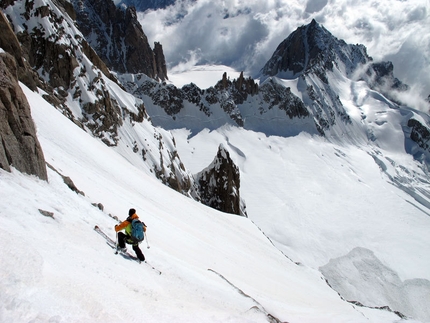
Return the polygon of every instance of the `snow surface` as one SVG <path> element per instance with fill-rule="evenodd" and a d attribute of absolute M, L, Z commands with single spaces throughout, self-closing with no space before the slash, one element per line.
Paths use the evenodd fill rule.
<path fill-rule="evenodd" d="M 401 277 L 429 279 L 429 240 L 428 236 L 429 216 L 408 196 L 386 183 L 369 155 L 360 149 L 334 146 L 304 134 L 294 138 L 266 137 L 262 134 L 229 127 L 211 132 L 205 132 L 186 140 L 187 130 L 175 132 L 186 165 L 195 170 L 211 161 L 220 142 L 224 143 L 240 167 L 242 175 L 242 195 L 247 202 L 250 219 L 221 213 L 206 207 L 168 188 L 78 127 L 42 99 L 22 85 L 29 100 L 46 160 L 62 174 L 70 177 L 85 196 L 72 192 L 57 173 L 48 168 L 49 183 L 21 173 L 0 171 L 1 270 L 0 275 L 0 322 L 122 322 L 171 322 L 265 322 L 267 313 L 287 322 L 398 322 L 400 317 L 387 311 L 358 307 L 346 302 L 326 284 L 317 267 L 326 264 L 332 257 L 344 255 L 357 246 L 368 248 L 384 263 Z M 159 275 L 146 265 L 132 262 L 115 255 L 93 228 L 97 224 L 113 238 L 115 221 L 108 214 L 124 218 L 129 207 L 134 207 L 148 226 L 149 249 L 141 245 L 149 262 L 163 273 Z M 53 212 L 53 218 L 42 215 L 39 210 Z M 103 203 L 104 212 L 95 207 L 91 203 Z M 262 231 L 272 234 L 275 247 Z M 382 287 L 372 286 L 379 293 L 386 292 Z"/>

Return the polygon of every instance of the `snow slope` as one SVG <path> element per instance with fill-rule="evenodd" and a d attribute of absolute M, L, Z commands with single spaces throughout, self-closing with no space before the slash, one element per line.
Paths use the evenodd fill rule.
<path fill-rule="evenodd" d="M 393 185 L 375 162 L 373 154 L 380 154 L 379 158 L 387 163 L 389 159 L 400 159 L 416 177 L 415 188 L 420 186 L 419 175 L 421 171 L 410 156 L 378 151 L 350 146 L 337 146 L 322 139 L 303 133 L 294 138 L 267 137 L 263 134 L 226 127 L 216 131 L 204 132 L 186 140 L 186 131 L 180 130 L 174 132 L 179 151 L 185 164 L 194 172 L 208 162 L 220 141 L 229 149 L 231 157 L 241 170 L 241 196 L 245 199 L 250 218 L 254 221 L 274 240 L 279 243 L 282 250 L 294 260 L 315 268 L 326 264 L 330 259 L 344 255 L 356 247 L 360 246 L 381 252 L 376 255 L 401 274 L 402 278 L 430 278 L 429 238 L 426 233 L 430 221 L 428 209 L 404 192 Z M 425 188 L 429 183 L 421 183 Z M 394 168 L 387 171 L 395 172 Z"/>
<path fill-rule="evenodd" d="M 335 157 L 334 147 L 305 135 L 290 139 L 263 138 L 261 134 L 231 128 L 197 136 L 190 141 L 202 160 L 214 157 L 204 155 L 222 136 L 238 160 L 243 173 L 243 195 L 248 204 L 251 220 L 264 213 L 268 218 L 259 224 L 265 230 L 278 228 L 280 235 L 276 240 L 287 239 L 291 241 L 279 251 L 250 219 L 223 214 L 200 204 L 170 189 L 79 128 L 35 94 L 23 86 L 29 101 L 47 162 L 64 175 L 70 177 L 85 196 L 72 192 L 55 172 L 49 169 L 49 183 L 17 172 L 0 172 L 0 212 L 2 248 L 0 252 L 0 321 L 5 322 L 143 322 L 265 322 L 270 315 L 287 322 L 397 322 L 400 318 L 391 312 L 359 307 L 346 302 L 328 286 L 314 266 L 322 264 L 333 254 L 342 255 L 356 242 L 365 242 L 358 232 L 355 239 L 346 239 L 346 231 L 329 240 L 329 235 L 342 227 L 326 220 L 330 214 L 339 220 L 346 206 L 357 208 L 351 201 L 358 186 L 375 185 L 375 191 L 384 188 L 375 167 L 353 169 L 349 157 Z M 96 223 L 114 238 L 113 227 L 116 222 L 109 214 L 124 218 L 129 207 L 135 207 L 148 226 L 149 249 L 141 245 L 149 262 L 163 273 L 159 275 L 146 265 L 132 262 L 115 255 L 93 228 Z M 406 199 L 397 209 L 389 199 L 378 207 L 394 213 L 395 222 L 410 223 L 403 233 L 398 229 L 387 234 L 396 246 L 405 241 L 399 260 L 408 252 L 417 269 L 409 275 L 425 278 L 429 252 L 422 251 L 420 263 L 415 252 L 428 245 L 428 238 L 401 239 L 415 229 L 414 238 L 429 228 L 429 218 L 404 195 L 395 201 Z M 330 207 L 325 191 L 319 189 L 317 178 L 324 176 L 319 168 L 324 166 L 347 178 L 348 186 L 333 186 L 331 192 L 351 198 L 343 202 L 339 197 Z M 389 262 L 393 258 L 380 252 L 386 244 L 385 239 L 379 244 L 377 238 L 365 245 L 374 249 L 377 257 Z M 364 217 L 374 201 L 358 188 L 357 199 L 365 209 L 362 213 Z M 285 223 L 271 223 L 271 214 L 282 211 L 286 206 Z M 262 170 L 258 152 L 265 155 L 266 162 L 273 159 L 261 175 L 251 177 Z M 318 245 L 343 237 L 348 242 L 333 241 L 323 256 Z M 300 199 L 294 202 L 281 187 L 290 187 Z M 286 162 L 286 168 L 276 168 L 275 161 Z M 42 215 L 39 210 L 53 212 L 53 218 Z M 321 233 L 309 224 L 318 220 Z M 91 203 L 103 203 L 104 212 L 95 207 Z M 344 149 L 346 156 L 361 153 Z M 255 150 L 256 158 L 247 157 L 251 149 Z M 376 198 L 402 194 L 396 191 Z M 262 190 L 263 181 L 274 183 Z M 302 180 L 313 183 L 306 190 Z M 194 160 L 190 148 L 189 165 Z M 264 153 L 256 144 L 267 147 Z M 304 263 L 299 266 L 288 258 Z M 406 270 L 404 265 L 391 268 Z M 401 272 L 402 279 L 409 274 Z M 299 254 L 309 246 L 310 250 Z"/>
<path fill-rule="evenodd" d="M 325 276 L 344 298 L 374 307 L 388 306 L 410 317 L 418 318 L 426 322 L 430 321 L 430 315 L 427 305 L 430 301 L 430 238 L 428 234 L 430 220 L 428 188 L 429 184 L 427 170 L 405 153 L 405 147 L 394 120 L 398 115 L 389 111 L 384 111 L 379 104 L 366 104 L 370 118 L 379 145 L 358 146 L 347 144 L 333 144 L 322 138 L 303 133 L 296 137 L 282 138 L 225 126 L 213 132 L 204 131 L 190 138 L 187 130 L 176 130 L 174 134 L 182 160 L 192 172 L 196 172 L 209 162 L 220 143 L 228 147 L 231 157 L 241 170 L 241 196 L 246 202 L 248 215 L 286 256 L 295 261 L 315 269 L 325 266 Z M 335 267 L 336 259 L 341 257 L 348 258 L 347 265 L 341 266 L 341 274 Z M 358 248 L 365 251 L 354 258 L 346 255 Z M 369 266 L 360 266 L 355 272 L 349 269 L 361 261 Z M 397 277 L 393 280 L 379 279 L 386 276 Z M 368 253 L 373 253 L 372 261 L 368 261 Z M 374 122 L 383 117 L 384 122 Z M 380 129 L 394 127 L 391 131 Z"/>

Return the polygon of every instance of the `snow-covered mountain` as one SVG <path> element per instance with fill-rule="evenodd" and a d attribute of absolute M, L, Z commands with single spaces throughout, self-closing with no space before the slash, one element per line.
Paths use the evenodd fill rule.
<path fill-rule="evenodd" d="M 396 97 L 406 86 L 394 77 L 392 63 L 374 63 L 362 45 L 348 45 L 315 21 L 299 27 L 275 51 L 258 80 L 240 74 L 233 80 L 226 74 L 213 86 L 202 90 L 191 82 L 179 88 L 170 83 L 158 83 L 150 74 L 113 74 L 75 25 L 73 8 L 69 2 L 44 0 L 36 2 L 15 1 L 2 3 L 2 10 L 12 25 L 16 42 L 22 47 L 22 60 L 13 52 L 17 64 L 27 62 L 32 71 L 17 67 L 15 74 L 27 99 L 47 165 L 48 182 L 17 171 L 12 164 L 9 172 L 0 168 L 0 216 L 2 228 L 0 321 L 5 321 L 164 322 L 172 321 L 249 322 L 367 322 L 430 321 L 429 230 L 430 199 L 428 166 L 429 114 L 415 110 Z M 113 238 L 116 219 L 123 219 L 131 206 L 135 208 L 148 226 L 149 239 L 142 244 L 149 263 L 163 273 L 159 275 L 147 265 L 134 263 L 115 255 L 93 228 L 96 224 Z M 232 211 L 227 208 L 234 204 L 244 216 L 246 203 L 246 218 L 214 210 Z M 10 60 L 10 48 L 2 38 L 0 56 Z M 7 130 L 2 129 L 2 142 L 8 162 Z M 12 95 L 2 95 L 2 102 L 15 102 Z M 21 121 L 12 113 L 6 122 Z M 0 63 L 4 76 L 10 67 Z"/>

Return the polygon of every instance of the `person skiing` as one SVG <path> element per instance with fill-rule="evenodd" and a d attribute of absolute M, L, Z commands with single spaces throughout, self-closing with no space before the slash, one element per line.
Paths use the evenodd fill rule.
<path fill-rule="evenodd" d="M 134 251 L 135 251 L 136 255 L 141 262 L 145 261 L 145 257 L 139 247 L 139 243 L 141 240 L 136 238 L 132 236 L 133 232 L 132 224 L 133 220 L 139 220 L 133 222 L 141 223 L 142 225 L 141 229 L 143 229 L 142 236 L 143 241 L 143 232 L 146 232 L 146 225 L 140 221 L 135 209 L 131 208 L 128 213 L 129 215 L 127 219 L 121 223 L 115 226 L 115 230 L 117 233 L 117 250 L 124 252 L 126 251 L 126 243 L 131 244 Z M 125 233 L 119 232 L 125 229 Z"/>

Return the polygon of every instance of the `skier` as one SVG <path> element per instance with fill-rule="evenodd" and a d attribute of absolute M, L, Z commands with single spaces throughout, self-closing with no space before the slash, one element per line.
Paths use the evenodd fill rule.
<path fill-rule="evenodd" d="M 145 257 L 139 247 L 139 242 L 132 237 L 132 221 L 139 218 L 137 214 L 136 215 L 136 210 L 132 208 L 129 211 L 129 215 L 127 219 L 121 223 L 115 226 L 115 230 L 117 233 L 117 248 L 119 251 L 126 252 L 126 243 L 131 244 L 134 251 L 135 251 L 136 255 L 141 262 L 145 261 Z M 146 232 L 146 225 L 142 222 L 143 226 L 143 230 L 142 234 L 143 236 L 143 232 Z M 121 230 L 125 230 L 126 233 L 120 232 Z"/>

